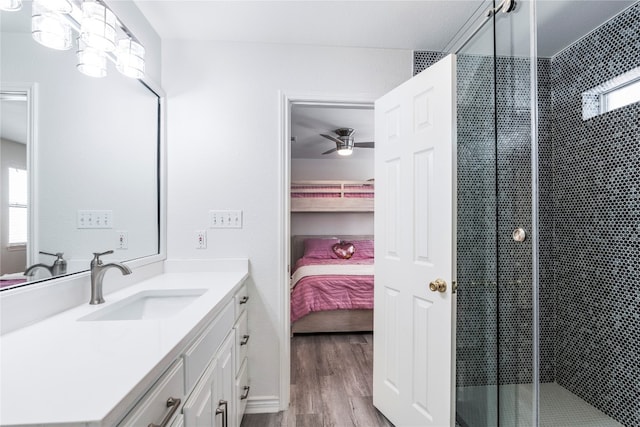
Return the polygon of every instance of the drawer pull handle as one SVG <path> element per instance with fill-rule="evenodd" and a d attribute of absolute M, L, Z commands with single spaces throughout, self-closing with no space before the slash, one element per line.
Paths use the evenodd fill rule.
<path fill-rule="evenodd" d="M 243 296 L 240 301 L 239 304 L 244 304 L 248 302 L 249 298 L 248 296 Z"/>
<path fill-rule="evenodd" d="M 243 345 L 247 345 L 248 341 L 249 341 L 250 335 L 243 335 L 242 339 L 240 343 L 241 347 Z"/>
<path fill-rule="evenodd" d="M 228 413 L 227 415 L 228 402 L 225 400 L 219 400 L 219 405 L 216 410 L 215 413 L 216 416 L 220 414 L 222 414 L 223 421 L 223 425 L 224 427 L 228 427 Z M 222 410 L 221 407 L 225 407 Z"/>
<path fill-rule="evenodd" d="M 182 400 L 178 398 L 169 397 L 166 402 L 166 407 L 171 409 L 169 411 L 162 420 L 160 424 L 149 423 L 148 427 L 166 427 L 173 416 L 180 406 Z"/>
<path fill-rule="evenodd" d="M 243 400 L 247 399 L 249 394 L 250 388 L 250 386 L 244 386 L 243 389 L 244 391 L 240 399 Z"/>

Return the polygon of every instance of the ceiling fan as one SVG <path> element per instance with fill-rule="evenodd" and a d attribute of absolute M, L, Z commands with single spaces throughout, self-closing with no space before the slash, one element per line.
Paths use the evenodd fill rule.
<path fill-rule="evenodd" d="M 336 143 L 336 147 L 321 154 L 324 155 L 329 154 L 337 151 L 338 154 L 344 156 L 352 155 L 353 148 L 374 148 L 374 141 L 366 142 L 354 142 L 353 133 L 356 131 L 352 128 L 339 128 L 333 132 L 338 136 L 336 137 L 330 135 L 322 134 L 320 135 Z"/>

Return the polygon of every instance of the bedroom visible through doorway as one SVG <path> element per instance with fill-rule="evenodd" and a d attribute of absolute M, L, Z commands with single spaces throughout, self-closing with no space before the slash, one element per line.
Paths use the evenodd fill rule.
<path fill-rule="evenodd" d="M 339 340 L 346 332 L 366 343 L 372 341 L 373 310 L 374 158 L 374 117 L 373 102 L 353 104 L 333 103 L 292 103 L 290 127 L 290 170 L 288 243 L 291 280 L 290 306 L 291 336 L 293 340 L 291 344 L 291 363 L 295 364 L 293 351 L 304 342 L 304 348 L 317 345 L 316 353 L 320 363 L 340 363 L 319 343 Z M 356 398 L 368 400 L 373 412 L 370 393 Z M 371 366 L 363 365 L 362 369 L 367 369 L 367 378 L 372 377 Z"/>

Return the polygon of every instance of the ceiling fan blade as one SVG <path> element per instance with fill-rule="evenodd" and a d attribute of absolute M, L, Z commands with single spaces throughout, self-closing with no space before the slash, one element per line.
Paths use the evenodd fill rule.
<path fill-rule="evenodd" d="M 332 149 L 322 153 L 322 155 L 324 155 L 332 153 L 337 151 L 337 148 L 334 148 Z"/>
<path fill-rule="evenodd" d="M 374 148 L 375 144 L 372 140 L 371 142 L 359 142 L 354 144 L 355 147 L 364 148 Z"/>
<path fill-rule="evenodd" d="M 321 136 L 326 138 L 338 144 L 343 144 L 343 141 L 340 140 L 332 136 L 323 134 L 320 134 Z"/>

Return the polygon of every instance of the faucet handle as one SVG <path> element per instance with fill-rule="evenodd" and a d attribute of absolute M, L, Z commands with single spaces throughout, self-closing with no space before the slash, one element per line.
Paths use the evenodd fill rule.
<path fill-rule="evenodd" d="M 100 264 L 103 262 L 98 258 L 104 255 L 112 254 L 115 252 L 112 250 L 107 250 L 109 251 L 101 252 L 95 252 L 93 253 L 94 257 L 92 261 L 92 265 L 94 263 Z"/>
<path fill-rule="evenodd" d="M 63 258 L 64 253 L 60 252 L 54 253 L 50 253 L 42 251 L 39 251 L 40 255 L 41 254 L 52 256 L 55 256 L 59 260 Z"/>

